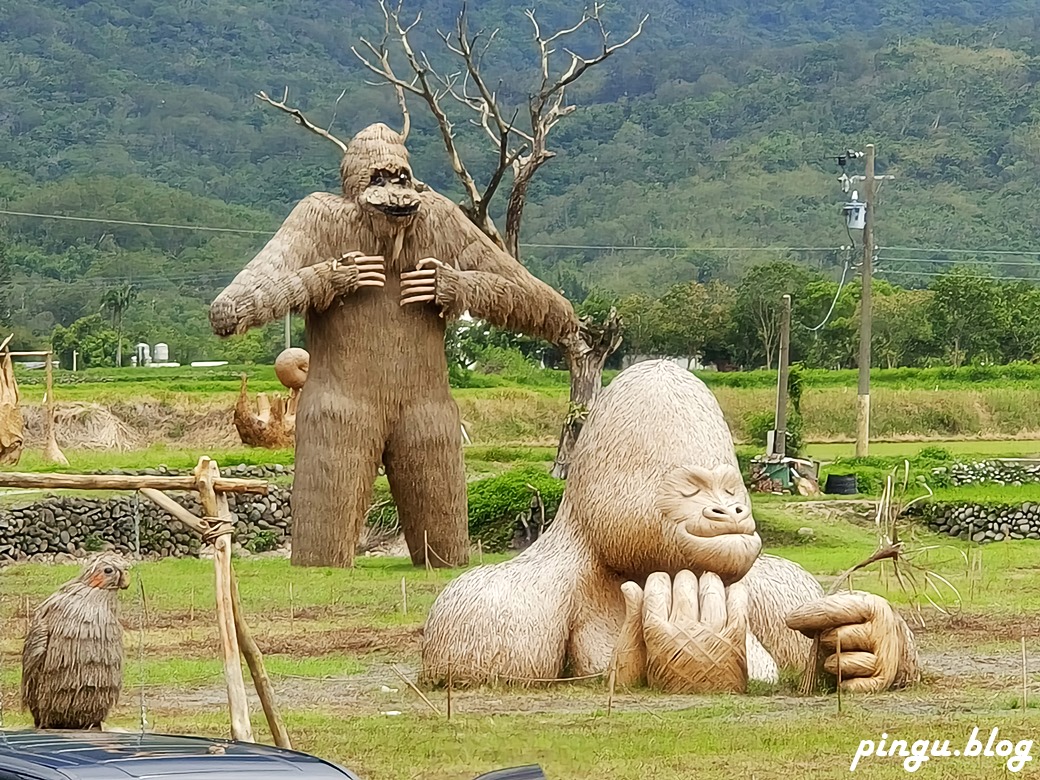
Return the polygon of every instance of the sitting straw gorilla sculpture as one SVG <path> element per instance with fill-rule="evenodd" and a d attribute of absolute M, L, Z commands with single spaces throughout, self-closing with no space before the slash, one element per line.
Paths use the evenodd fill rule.
<path fill-rule="evenodd" d="M 413 563 L 437 566 L 457 566 L 468 562 L 467 508 L 459 414 L 449 390 L 444 341 L 447 320 L 466 312 L 499 327 L 539 337 L 561 347 L 568 356 L 585 348 L 578 320 L 568 300 L 534 277 L 476 228 L 456 205 L 414 179 L 402 135 L 379 123 L 359 132 L 344 148 L 341 166 L 342 194 L 314 193 L 297 205 L 271 240 L 211 305 L 210 320 L 215 333 L 225 337 L 277 320 L 290 311 L 305 312 L 310 364 L 296 416 L 296 474 L 293 492 L 293 565 L 351 566 L 379 466 L 384 465 Z"/>
<path fill-rule="evenodd" d="M 867 593 L 846 592 L 827 597 L 810 574 L 789 560 L 762 554 L 746 488 L 739 473 L 731 435 L 714 396 L 696 377 L 666 361 L 640 363 L 622 372 L 596 399 L 573 455 L 564 498 L 550 530 L 514 560 L 471 570 L 452 582 L 437 598 L 424 629 L 421 678 L 425 684 L 526 683 L 602 673 L 615 664 L 618 683 L 644 682 L 671 692 L 744 691 L 749 679 L 777 681 L 779 668 L 804 669 L 816 635 L 826 653 L 825 672 L 837 673 L 836 644 L 840 641 L 840 670 L 845 690 L 878 692 L 916 679 L 917 654 L 911 630 L 885 600 Z"/>

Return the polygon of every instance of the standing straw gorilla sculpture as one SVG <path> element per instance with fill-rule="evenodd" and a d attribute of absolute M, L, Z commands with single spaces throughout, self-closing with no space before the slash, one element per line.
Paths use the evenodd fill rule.
<path fill-rule="evenodd" d="M 698 378 L 667 361 L 651 361 L 626 369 L 597 397 L 574 452 L 562 504 L 550 530 L 519 556 L 503 563 L 475 568 L 451 582 L 434 602 L 423 633 L 421 678 L 425 684 L 526 683 L 603 673 L 614 663 L 619 684 L 646 683 L 671 692 L 744 691 L 749 679 L 777 681 L 780 668 L 802 669 L 816 635 L 829 655 L 824 670 L 836 673 L 836 643 L 840 639 L 843 686 L 848 690 L 876 691 L 903 684 L 917 675 L 916 651 L 911 630 L 885 600 L 867 593 L 841 593 L 828 597 L 809 573 L 789 560 L 763 554 L 729 430 L 715 398 Z"/>
<path fill-rule="evenodd" d="M 296 474 L 292 497 L 294 522 L 292 560 L 295 565 L 351 566 L 380 462 L 384 465 L 413 563 L 439 566 L 458 566 L 468 562 L 467 508 L 459 412 L 450 394 L 444 342 L 446 321 L 467 312 L 496 326 L 548 340 L 569 355 L 585 347 L 578 320 L 568 300 L 534 277 L 482 233 L 455 204 L 414 179 L 402 135 L 379 123 L 359 132 L 346 146 L 341 166 L 342 194 L 314 193 L 296 206 L 272 239 L 216 299 L 210 309 L 211 326 L 219 336 L 238 334 L 281 318 L 291 310 L 305 313 L 310 364 L 296 419 Z"/>

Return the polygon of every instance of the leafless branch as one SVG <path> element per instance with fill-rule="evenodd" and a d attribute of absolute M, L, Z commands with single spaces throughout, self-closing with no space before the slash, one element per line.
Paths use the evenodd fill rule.
<path fill-rule="evenodd" d="M 500 31 L 470 33 L 466 8 L 464 4 L 450 33 L 438 32 L 448 51 L 463 61 L 459 71 L 440 76 L 424 52 L 416 52 L 408 36 L 421 19 L 421 13 L 409 24 L 401 23 L 402 0 L 392 7 L 387 4 L 393 0 L 378 0 L 385 19 L 385 36 L 380 46 L 361 38 L 367 54 L 351 49 L 365 67 L 377 76 L 380 83 L 394 85 L 404 106 L 404 95 L 408 93 L 421 97 L 434 115 L 452 166 L 466 193 L 465 212 L 488 236 L 515 254 L 518 247 L 517 236 L 528 185 L 537 169 L 556 154 L 547 148 L 547 136 L 557 123 L 576 109 L 566 104 L 565 90 L 586 72 L 635 40 L 642 32 L 648 16 L 642 17 L 633 33 L 619 43 L 612 43 L 601 17 L 603 2 L 586 6 L 578 22 L 552 33 L 544 33 L 533 11 L 525 12 L 534 27 L 534 37 L 540 56 L 540 84 L 526 102 L 530 129 L 517 127 L 518 110 L 509 117 L 498 94 L 482 73 L 481 65 Z M 455 143 L 455 131 L 442 103 L 447 97 L 475 114 L 471 124 L 482 129 L 498 152 L 497 163 L 482 193 L 462 160 Z M 559 76 L 553 77 L 552 58 L 563 40 L 584 28 L 595 26 L 602 46 L 594 56 L 584 57 L 566 49 L 570 62 Z M 488 215 L 488 206 L 510 170 L 514 176 L 507 209 L 506 240 L 502 239 Z M 398 76 L 390 66 L 388 43 L 391 39 L 398 45 L 413 75 L 409 80 Z"/>
<path fill-rule="evenodd" d="M 285 105 L 288 98 L 288 88 L 286 86 L 282 101 L 276 101 L 271 98 L 262 90 L 255 97 L 280 110 L 287 113 L 293 117 L 297 123 L 313 133 L 327 139 L 337 145 L 342 152 L 346 153 L 347 145 L 343 141 L 333 135 L 327 130 L 323 130 L 310 122 L 299 109 Z"/>
<path fill-rule="evenodd" d="M 409 34 L 421 20 L 421 12 L 409 25 L 401 24 L 401 4 L 392 10 L 385 0 L 378 1 L 384 15 L 386 34 L 382 46 L 377 47 L 365 39 L 360 40 L 371 52 L 375 60 L 369 59 L 352 46 L 352 51 L 365 66 L 385 82 L 395 86 L 402 97 L 406 91 L 423 98 L 436 119 L 453 169 L 463 186 L 472 209 L 475 213 L 480 201 L 480 194 L 475 182 L 459 155 L 454 139 L 454 127 L 441 106 L 441 101 L 445 95 L 450 94 L 450 87 L 443 90 L 436 90 L 431 82 L 440 81 L 425 55 L 416 53 L 409 39 Z M 410 82 L 398 77 L 389 64 L 389 56 L 386 44 L 392 36 L 398 43 L 414 76 Z M 448 84 L 454 86 L 449 79 Z"/>
<path fill-rule="evenodd" d="M 347 90 L 344 88 L 340 95 L 336 100 L 334 104 L 332 115 L 328 126 L 325 132 L 330 133 L 335 122 L 337 116 L 338 108 L 340 102 L 345 95 Z"/>
<path fill-rule="evenodd" d="M 576 81 L 590 68 L 602 62 L 619 50 L 627 46 L 640 36 L 649 18 L 649 14 L 644 15 L 633 33 L 620 43 L 609 44 L 610 35 L 602 21 L 601 14 L 604 4 L 596 3 L 590 8 L 586 7 L 578 23 L 547 37 L 543 37 L 533 11 L 527 10 L 526 14 L 532 23 L 541 57 L 542 83 L 537 97 L 541 104 Z M 600 34 L 602 49 L 595 57 L 587 58 L 565 48 L 571 59 L 570 64 L 561 76 L 554 82 L 550 82 L 550 59 L 555 50 L 551 45 L 563 38 L 576 32 L 587 24 L 595 24 Z"/>

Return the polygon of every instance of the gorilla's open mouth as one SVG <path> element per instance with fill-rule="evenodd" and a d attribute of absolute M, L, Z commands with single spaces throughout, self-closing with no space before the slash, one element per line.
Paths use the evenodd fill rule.
<path fill-rule="evenodd" d="M 414 215 L 418 210 L 420 204 L 417 203 L 402 205 L 385 205 L 381 204 L 377 206 L 380 211 L 390 217 L 404 217 Z"/>

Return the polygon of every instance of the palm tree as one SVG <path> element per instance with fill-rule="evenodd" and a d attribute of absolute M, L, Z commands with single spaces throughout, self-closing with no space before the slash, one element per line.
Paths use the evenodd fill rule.
<path fill-rule="evenodd" d="M 130 283 L 122 287 L 110 289 L 103 296 L 101 302 L 102 311 L 108 312 L 112 319 L 117 334 L 116 363 L 117 367 L 122 367 L 122 329 L 123 317 L 137 296 L 137 291 Z"/>

